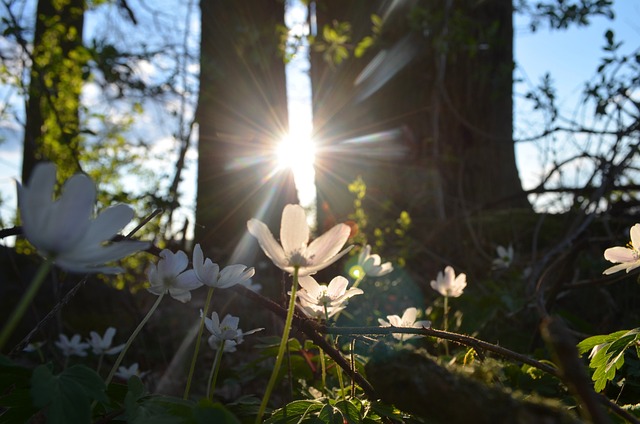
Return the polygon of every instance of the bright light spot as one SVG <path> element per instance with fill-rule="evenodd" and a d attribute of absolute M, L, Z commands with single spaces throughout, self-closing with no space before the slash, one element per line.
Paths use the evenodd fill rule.
<path fill-rule="evenodd" d="M 312 168 L 315 160 L 315 147 L 313 141 L 307 137 L 297 137 L 290 135 L 280 141 L 277 147 L 277 160 L 279 169 L 291 168 L 296 173 Z"/>

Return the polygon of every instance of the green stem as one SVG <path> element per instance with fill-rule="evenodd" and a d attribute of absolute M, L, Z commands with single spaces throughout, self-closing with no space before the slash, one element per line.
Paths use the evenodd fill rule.
<path fill-rule="evenodd" d="M 207 316 L 214 288 L 215 287 L 210 287 L 208 291 L 207 297 L 205 302 L 203 314 L 201 318 L 197 337 L 195 347 L 189 372 L 183 397 L 184 400 L 187 400 L 189 395 L 190 389 L 199 351 L 205 320 Z"/>
<path fill-rule="evenodd" d="M 448 296 L 444 295 L 444 311 L 443 318 L 444 322 L 443 323 L 443 327 L 445 332 L 448 331 Z M 448 344 L 447 340 L 444 340 L 445 352 L 447 356 L 449 355 L 449 351 Z"/>
<path fill-rule="evenodd" d="M 113 366 L 106 380 L 105 379 L 105 384 L 108 386 L 112 380 L 125 355 L 133 341 L 137 336 L 159 305 L 161 301 L 166 293 L 162 293 L 157 299 L 147 314 L 140 323 L 131 335 L 127 341 L 124 348 L 120 353 Z"/>
<path fill-rule="evenodd" d="M 225 344 L 225 340 L 222 340 L 217 352 L 211 371 L 208 382 L 207 395 L 208 400 L 212 400 L 217 380 L 221 362 L 221 360 L 224 350 Z"/>
<path fill-rule="evenodd" d="M 0 352 L 2 350 L 29 306 L 32 302 L 43 283 L 52 265 L 52 260 L 46 259 L 40 266 L 30 285 L 4 326 L 0 334 Z"/>
<path fill-rule="evenodd" d="M 275 364 L 259 409 L 255 422 L 257 424 L 261 424 L 263 416 L 267 406 L 271 393 L 272 392 L 284 357 L 293 318 L 293 314 L 295 309 L 296 292 L 298 283 L 298 267 L 295 267 L 294 270 L 291 294 L 288 310 L 284 326 L 282 337 Z"/>

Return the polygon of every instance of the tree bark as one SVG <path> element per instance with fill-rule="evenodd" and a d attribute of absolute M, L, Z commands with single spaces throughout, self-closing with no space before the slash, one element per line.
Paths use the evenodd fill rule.
<path fill-rule="evenodd" d="M 200 4 L 202 21 L 200 95 L 196 119 L 199 126 L 199 157 L 195 239 L 219 261 L 226 260 L 252 265 L 258 248 L 246 231 L 246 222 L 251 218 L 259 218 L 273 229 L 278 227 L 283 205 L 297 202 L 291 171 L 275 172 L 275 144 L 288 132 L 288 126 L 284 61 L 279 49 L 280 38 L 276 28 L 284 26 L 284 2 L 276 0 L 202 0 Z"/>
<path fill-rule="evenodd" d="M 512 96 L 513 42 L 512 6 L 510 0 L 395 3 L 391 9 L 381 1 L 359 1 L 318 0 L 316 7 L 318 33 L 335 19 L 349 21 L 352 26 L 352 44 L 371 31 L 370 13 L 376 13 L 383 18 L 383 29 L 374 46 L 361 58 L 350 57 L 338 65 L 326 64 L 320 51 L 312 54 L 312 81 L 314 93 L 314 126 L 321 145 L 317 173 L 319 204 L 328 208 L 341 220 L 352 205 L 345 185 L 361 174 L 366 182 L 372 210 L 381 209 L 383 204 L 390 203 L 396 210 L 408 210 L 412 216 L 440 219 L 471 209 L 496 209 L 529 207 L 517 171 L 512 134 Z"/>
<path fill-rule="evenodd" d="M 45 159 L 58 164 L 59 178 L 66 178 L 79 170 L 80 134 L 79 106 L 83 80 L 83 69 L 87 58 L 83 45 L 83 24 L 86 5 L 84 0 L 38 0 L 36 18 L 26 113 L 26 121 L 23 148 L 22 181 L 27 181 L 36 163 Z"/>

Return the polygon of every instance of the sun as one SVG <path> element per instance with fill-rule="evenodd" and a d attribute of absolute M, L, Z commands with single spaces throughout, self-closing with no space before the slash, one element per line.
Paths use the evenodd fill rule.
<path fill-rule="evenodd" d="M 291 169 L 295 174 L 313 168 L 315 157 L 315 146 L 310 137 L 305 137 L 289 135 L 283 138 L 278 144 L 276 148 L 277 163 L 278 169 Z"/>

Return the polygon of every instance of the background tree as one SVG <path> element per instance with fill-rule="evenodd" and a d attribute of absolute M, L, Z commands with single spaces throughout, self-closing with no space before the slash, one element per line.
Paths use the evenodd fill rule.
<path fill-rule="evenodd" d="M 22 181 L 27 181 L 32 170 L 37 161 L 48 160 L 58 163 L 61 167 L 63 173 L 60 177 L 65 179 L 80 169 L 79 157 L 81 150 L 79 106 L 84 77 L 84 67 L 89 55 L 83 45 L 83 28 L 86 5 L 84 0 L 39 0 L 37 6 L 31 61 L 28 95 L 26 102 L 26 122 L 24 135 L 23 152 Z"/>
<path fill-rule="evenodd" d="M 385 193 L 398 210 L 408 210 L 411 215 L 430 220 L 440 219 L 478 208 L 528 207 L 516 169 L 512 132 L 513 37 L 511 1 L 418 3 L 414 2 L 395 3 L 390 7 L 384 2 L 344 2 L 325 0 L 316 2 L 315 8 L 318 30 L 312 68 L 317 136 L 320 143 L 318 190 L 320 202 L 326 202 L 336 215 L 345 216 L 345 189 L 341 190 L 342 196 L 336 198 L 337 188 L 362 174 L 373 199 L 380 193 Z"/>
<path fill-rule="evenodd" d="M 232 262 L 252 263 L 258 246 L 247 237 L 246 223 L 249 218 L 256 217 L 268 223 L 271 228 L 277 228 L 284 203 L 296 202 L 295 190 L 290 172 L 275 172 L 275 145 L 288 131 L 287 107 L 283 47 L 287 34 L 284 24 L 284 2 L 277 0 L 250 0 L 241 2 L 230 0 L 202 0 L 201 5 L 201 55 L 200 90 L 197 119 L 199 125 L 197 206 L 196 211 L 196 239 L 210 249 L 216 259 L 223 262 L 232 257 Z"/>

